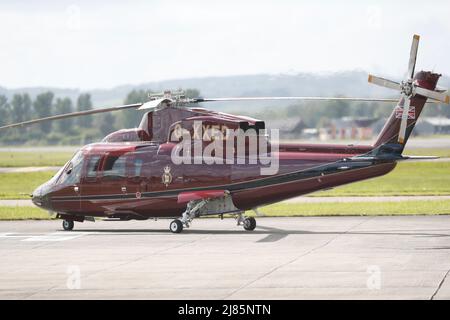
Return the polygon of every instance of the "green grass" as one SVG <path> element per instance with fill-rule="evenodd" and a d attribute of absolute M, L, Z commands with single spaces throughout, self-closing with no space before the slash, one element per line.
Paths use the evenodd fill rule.
<path fill-rule="evenodd" d="M 450 200 L 434 200 L 430 201 L 415 201 L 393 202 L 365 202 L 343 203 L 313 203 L 291 204 L 280 203 L 260 208 L 259 212 L 267 216 L 323 216 L 364 215 L 429 215 L 450 214 Z M 252 214 L 250 211 L 248 214 Z"/>
<path fill-rule="evenodd" d="M 407 162 L 398 164 L 394 171 L 385 176 L 339 187 L 332 190 L 314 193 L 313 196 L 367 196 L 428 195 L 450 195 L 450 162 L 423 162 L 405 163 Z M 54 172 L 46 172 L 18 173 L 6 173 L 0 174 L 0 199 L 28 199 L 31 192 L 38 186 L 48 180 L 53 176 Z"/>
<path fill-rule="evenodd" d="M 0 220 L 48 220 L 53 218 L 49 215 L 48 212 L 36 207 L 0 207 Z"/>
<path fill-rule="evenodd" d="M 312 196 L 377 196 L 384 195 L 388 196 L 403 195 L 450 195 L 450 162 L 417 162 L 411 163 L 405 162 L 400 164 L 389 174 L 382 177 L 338 187 L 330 191 L 318 192 Z M 55 172 L 12 173 L 0 174 L 0 199 L 27 199 L 29 194 L 38 186 L 51 178 Z M 63 164 L 71 157 L 71 153 L 63 152 L 36 153 L 22 152 L 13 153 L 7 152 L 0 152 L 0 166 L 18 166 L 23 165 L 28 166 L 39 165 L 46 166 Z M 407 154 L 422 155 L 438 155 L 444 157 L 450 157 L 450 150 L 444 149 L 411 149 Z"/>
<path fill-rule="evenodd" d="M 406 148 L 404 152 L 402 153 L 405 155 L 428 156 L 436 156 L 444 158 L 446 158 L 450 157 L 450 148 L 446 149 L 442 148 Z"/>
<path fill-rule="evenodd" d="M 0 167 L 27 167 L 50 166 L 62 166 L 73 157 L 73 151 L 42 151 L 30 152 L 26 151 L 20 152 L 0 151 Z M 436 148 L 413 148 L 411 149 L 406 149 L 404 153 L 408 155 L 432 155 L 442 157 L 450 157 L 450 149 Z"/>
<path fill-rule="evenodd" d="M 73 152 L 48 152 L 42 151 L 30 152 L 26 151 L 22 152 L 18 152 L 0 151 L 0 167 L 29 167 L 52 166 L 60 166 L 64 165 L 67 161 L 71 159 L 73 155 Z"/>
<path fill-rule="evenodd" d="M 343 186 L 327 191 L 314 193 L 314 196 L 384 196 L 421 195 L 450 195 L 450 162 L 418 162 L 408 163 L 399 163 L 395 169 L 390 173 L 384 176 Z"/>
<path fill-rule="evenodd" d="M 43 183 L 49 180 L 55 173 L 51 171 L 47 171 L 45 172 L 15 173 L 6 173 L 0 174 L 0 199 L 30 199 L 29 194 L 31 194 L 34 189 Z"/>
<path fill-rule="evenodd" d="M 260 208 L 260 212 L 266 216 L 282 217 L 307 216 L 353 216 L 390 215 L 437 215 L 450 214 L 450 200 L 436 200 L 431 201 L 416 201 L 394 202 L 366 202 L 344 203 L 321 203 L 283 204 L 276 204 Z M 53 219 L 55 216 L 50 216 L 47 212 L 41 209 L 33 207 L 0 207 L 0 220 L 24 220 L 28 219 L 39 220 Z M 246 214 L 254 215 L 253 211 Z"/>

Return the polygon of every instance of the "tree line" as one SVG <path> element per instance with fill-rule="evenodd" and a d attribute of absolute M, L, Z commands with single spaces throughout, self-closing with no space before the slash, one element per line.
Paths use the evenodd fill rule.
<path fill-rule="evenodd" d="M 325 101 L 305 101 L 294 103 L 285 107 L 266 107 L 251 114 L 245 111 L 239 112 L 259 119 L 290 119 L 295 118 L 300 119 L 310 128 L 319 128 L 329 126 L 331 119 L 339 119 L 344 117 L 359 118 L 370 118 L 385 119 L 389 117 L 396 103 L 368 102 Z M 426 117 L 439 117 L 450 118 L 450 107 L 443 104 L 427 104 L 421 115 L 422 119 Z"/>
<path fill-rule="evenodd" d="M 47 121 L 37 124 L 2 130 L 0 134 L 0 144 L 7 145 L 18 145 L 22 144 L 33 145 L 80 145 L 100 140 L 109 133 L 124 128 L 134 128 L 138 125 L 145 111 L 127 110 L 94 115 L 76 117 L 52 121 Z M 85 111 L 93 109 L 90 93 L 83 93 L 74 101 L 67 97 L 63 98 L 56 98 L 53 92 L 47 91 L 36 96 L 33 101 L 27 93 L 14 94 L 10 100 L 5 95 L 0 95 L 0 126 L 29 120 L 78 111 Z M 152 90 L 132 90 L 124 99 L 123 104 L 131 104 L 144 102 L 148 100 L 148 94 Z M 199 91 L 194 89 L 186 89 L 186 95 L 190 97 L 199 97 Z"/>
<path fill-rule="evenodd" d="M 118 129 L 137 127 L 145 111 L 130 110 L 126 110 L 95 115 L 70 118 L 0 131 L 0 144 L 7 145 L 18 145 L 22 144 L 35 145 L 81 145 L 101 140 L 104 136 Z M 349 103 L 341 101 L 334 102 L 305 102 L 297 103 L 284 107 L 266 107 L 250 113 L 241 108 L 234 113 L 252 116 L 261 120 L 272 119 L 299 118 L 303 120 L 308 127 L 315 128 L 326 126 L 330 119 L 348 116 L 357 118 L 366 117 L 387 118 L 392 111 L 393 104 L 379 103 L 375 102 L 367 103 Z M 77 111 L 91 110 L 93 106 L 90 93 L 81 93 L 74 102 L 69 98 L 55 98 L 55 94 L 49 91 L 37 95 L 33 101 L 28 93 L 16 94 L 8 100 L 6 96 L 0 95 L 0 126 L 45 117 Z M 147 101 L 150 90 L 133 90 L 125 97 L 123 104 L 133 104 Z M 439 105 L 427 105 L 422 116 L 437 116 L 450 117 L 450 107 Z M 199 97 L 200 93 L 195 89 L 186 89 L 186 95 L 192 98 Z"/>

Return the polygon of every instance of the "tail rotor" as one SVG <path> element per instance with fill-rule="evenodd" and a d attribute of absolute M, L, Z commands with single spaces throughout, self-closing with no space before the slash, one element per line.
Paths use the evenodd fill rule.
<path fill-rule="evenodd" d="M 400 128 L 398 136 L 398 141 L 400 144 L 404 144 L 408 120 L 412 103 L 411 98 L 418 95 L 438 101 L 448 104 L 450 103 L 450 98 L 445 91 L 443 94 L 442 90 L 431 90 L 421 87 L 418 82 L 414 80 L 415 67 L 416 63 L 419 42 L 420 38 L 419 35 L 414 35 L 411 48 L 407 74 L 407 78 L 400 83 L 371 75 L 369 75 L 368 80 L 371 83 L 380 86 L 400 91 L 402 98 L 397 108 L 402 111 Z"/>

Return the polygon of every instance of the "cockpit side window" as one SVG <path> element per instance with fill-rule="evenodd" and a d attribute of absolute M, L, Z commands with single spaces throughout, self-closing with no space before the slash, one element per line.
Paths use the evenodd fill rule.
<path fill-rule="evenodd" d="M 97 155 L 93 155 L 95 156 L 91 156 L 88 161 L 86 171 L 86 178 L 91 180 L 96 178 L 97 176 L 97 172 L 99 171 L 101 156 Z"/>
<path fill-rule="evenodd" d="M 67 165 L 62 173 L 60 177 L 59 183 L 65 185 L 70 185 L 75 184 L 80 182 L 83 164 L 83 154 L 80 150 Z"/>

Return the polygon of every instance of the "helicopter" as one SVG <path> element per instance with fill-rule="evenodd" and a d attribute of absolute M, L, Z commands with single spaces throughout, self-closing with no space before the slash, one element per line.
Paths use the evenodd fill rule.
<path fill-rule="evenodd" d="M 221 217 L 225 214 L 234 215 L 239 225 L 249 232 L 256 228 L 256 218 L 245 215 L 247 211 L 291 198 L 387 174 L 395 168 L 398 161 L 415 160 L 437 158 L 428 156 L 416 157 L 401 154 L 426 103 L 449 103 L 450 98 L 444 89 L 436 87 L 440 74 L 428 71 L 414 72 L 420 36 L 414 34 L 411 48 L 406 79 L 402 83 L 370 75 L 368 82 L 400 92 L 400 99 L 331 97 L 246 97 L 224 98 L 189 98 L 181 91 L 149 95 L 149 100 L 145 102 L 51 116 L 0 127 L 4 129 L 67 118 L 128 109 L 147 110 L 137 128 L 119 130 L 108 135 L 102 141 L 84 146 L 48 181 L 32 192 L 32 202 L 40 208 L 47 210 L 63 220 L 62 227 L 67 231 L 74 229 L 74 222 L 93 221 L 97 218 L 116 220 L 142 220 L 163 218 L 172 219 L 168 229 L 175 234 L 190 226 L 195 218 L 213 215 Z M 395 103 L 395 107 L 373 145 L 316 144 L 308 143 L 278 143 L 276 131 L 270 136 L 263 120 L 200 108 L 197 104 L 227 101 L 243 102 L 264 100 L 337 101 L 373 101 Z"/>

